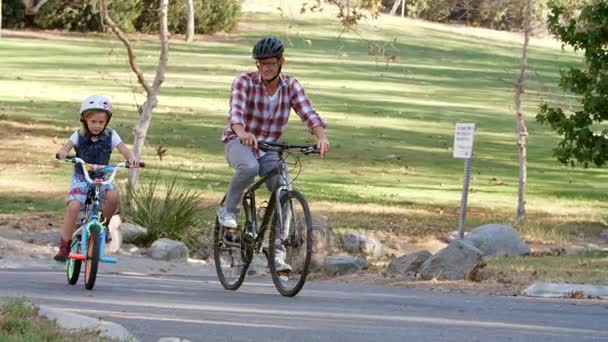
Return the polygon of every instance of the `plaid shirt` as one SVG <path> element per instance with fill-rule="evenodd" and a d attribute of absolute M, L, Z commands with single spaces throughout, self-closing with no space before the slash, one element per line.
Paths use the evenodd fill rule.
<path fill-rule="evenodd" d="M 242 74 L 233 81 L 230 102 L 230 109 L 226 126 L 223 132 L 222 142 L 225 143 L 238 137 L 230 127 L 234 124 L 241 124 L 247 132 L 251 133 L 260 141 L 274 142 L 280 139 L 287 125 L 291 109 L 292 107 L 310 131 L 317 126 L 321 126 L 325 128 L 325 124 L 321 118 L 315 111 L 301 84 L 295 78 L 281 75 L 279 79 L 279 85 L 275 95 L 277 99 L 275 108 L 270 108 L 271 101 L 258 71 Z"/>

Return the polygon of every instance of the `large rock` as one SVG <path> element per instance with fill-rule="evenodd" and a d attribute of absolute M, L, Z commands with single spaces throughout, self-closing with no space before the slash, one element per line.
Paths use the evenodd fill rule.
<path fill-rule="evenodd" d="M 138 225 L 130 223 L 122 223 L 119 227 L 122 233 L 122 239 L 123 243 L 135 243 L 141 240 L 147 236 L 148 232 L 147 228 L 142 227 Z"/>
<path fill-rule="evenodd" d="M 472 242 L 474 246 L 481 250 L 484 256 L 493 256 L 497 255 L 510 256 L 518 256 L 530 254 L 530 249 L 528 245 L 521 240 L 516 230 L 509 226 L 497 224 L 489 224 L 478 227 L 472 230 L 464 239 Z"/>
<path fill-rule="evenodd" d="M 311 270 L 320 270 L 324 264 L 326 256 L 334 253 L 337 249 L 337 244 L 335 235 L 329 226 L 327 217 L 323 216 L 313 216 L 312 223 L 312 241 Z M 286 261 L 290 264 L 295 271 L 301 271 L 303 268 L 305 256 L 305 248 L 300 248 L 297 250 L 287 248 L 287 252 Z"/>
<path fill-rule="evenodd" d="M 120 215 L 114 215 L 111 219 L 109 223 L 109 228 L 110 234 L 113 240 L 105 246 L 105 251 L 114 253 L 121 249 L 123 242 L 123 236 L 120 227 L 122 223 Z"/>
<path fill-rule="evenodd" d="M 188 259 L 189 253 L 188 249 L 185 244 L 179 241 L 172 240 L 164 238 L 155 241 L 151 246 L 149 250 L 150 256 L 154 259 L 160 260 L 175 261 L 185 261 Z"/>
<path fill-rule="evenodd" d="M 327 216 L 313 216 L 312 221 L 312 233 L 313 239 L 311 263 L 311 268 L 314 270 L 318 270 L 324 265 L 325 257 L 332 254 L 338 250 L 338 244 L 337 239 L 329 224 Z"/>
<path fill-rule="evenodd" d="M 434 278 L 442 280 L 452 280 L 473 279 L 477 271 L 486 264 L 482 261 L 482 251 L 473 246 L 471 242 L 464 240 L 454 240 L 446 247 L 425 261 L 421 267 L 419 274 L 420 278 L 424 280 L 428 280 Z"/>
<path fill-rule="evenodd" d="M 410 273 L 414 274 L 418 273 L 418 271 L 423 263 L 432 256 L 431 252 L 424 250 L 399 257 L 395 259 L 388 265 L 387 270 L 389 273 L 398 274 L 406 274 Z"/>
<path fill-rule="evenodd" d="M 325 263 L 322 269 L 323 273 L 334 276 L 337 275 L 344 275 L 358 272 L 362 270 L 367 267 L 368 263 L 366 259 L 360 256 L 327 256 L 325 259 Z"/>
<path fill-rule="evenodd" d="M 359 254 L 376 259 L 382 256 L 384 251 L 384 247 L 380 241 L 374 236 L 370 233 L 364 232 L 352 232 L 343 235 L 341 240 L 342 242 L 342 247 L 346 252 L 354 254 Z"/>

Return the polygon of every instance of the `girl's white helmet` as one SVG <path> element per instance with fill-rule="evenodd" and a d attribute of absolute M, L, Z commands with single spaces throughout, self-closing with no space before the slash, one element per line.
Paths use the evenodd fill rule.
<path fill-rule="evenodd" d="M 86 98 L 83 102 L 80 109 L 81 120 L 83 115 L 86 111 L 93 110 L 99 110 L 103 111 L 107 113 L 110 119 L 112 115 L 112 106 L 108 98 L 104 96 L 98 95 L 93 95 Z"/>

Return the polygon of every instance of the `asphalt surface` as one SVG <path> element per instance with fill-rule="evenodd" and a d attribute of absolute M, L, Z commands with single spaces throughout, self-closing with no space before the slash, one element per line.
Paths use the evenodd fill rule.
<path fill-rule="evenodd" d="M 268 277 L 249 277 L 242 288 L 236 291 L 225 291 L 213 276 L 156 276 L 113 274 L 99 274 L 94 291 L 86 291 L 81 279 L 76 286 L 67 285 L 64 272 L 41 270 L 0 270 L 0 297 L 25 296 L 36 304 L 47 305 L 121 324 L 142 341 L 156 341 L 162 337 L 180 337 L 195 341 L 384 341 L 608 341 L 608 302 L 596 300 L 548 299 L 521 297 L 472 296 L 454 293 L 441 293 L 416 289 L 346 284 L 329 282 L 309 282 L 296 298 L 286 298 L 277 293 Z"/>

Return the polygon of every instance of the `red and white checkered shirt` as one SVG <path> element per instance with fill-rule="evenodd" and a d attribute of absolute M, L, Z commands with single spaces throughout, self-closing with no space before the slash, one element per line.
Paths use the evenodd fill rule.
<path fill-rule="evenodd" d="M 306 95 L 302 86 L 294 77 L 279 75 L 279 86 L 274 96 L 277 96 L 275 108 L 270 108 L 272 102 L 264 86 L 259 71 L 242 74 L 233 80 L 230 102 L 230 109 L 226 126 L 223 132 L 222 140 L 223 144 L 237 137 L 230 126 L 234 124 L 241 124 L 247 132 L 252 133 L 258 141 L 274 142 L 280 139 L 287 125 L 291 109 L 292 107 L 310 131 L 317 126 L 325 127 L 325 123 L 313 108 L 310 100 Z"/>

